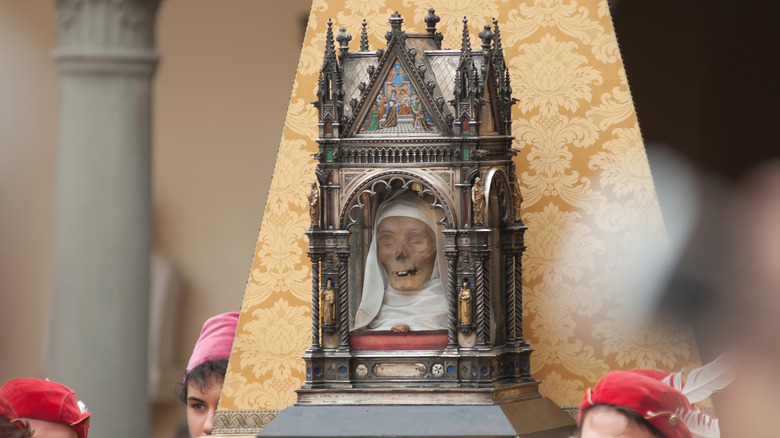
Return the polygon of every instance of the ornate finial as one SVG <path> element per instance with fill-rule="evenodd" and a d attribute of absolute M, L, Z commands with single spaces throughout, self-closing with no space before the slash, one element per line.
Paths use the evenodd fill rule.
<path fill-rule="evenodd" d="M 478 35 L 481 40 L 482 38 L 482 48 L 484 52 L 488 52 L 490 50 L 491 42 L 493 39 L 494 35 L 491 31 L 491 27 L 489 24 L 485 24 L 483 32 L 482 30 Z"/>
<path fill-rule="evenodd" d="M 359 51 L 364 52 L 369 50 L 368 40 L 367 29 L 366 30 L 367 23 L 365 19 L 363 19 L 362 24 L 361 36 L 360 45 Z"/>
<path fill-rule="evenodd" d="M 493 23 L 495 31 L 494 36 L 496 40 L 496 47 L 497 49 L 501 49 L 500 44 L 500 32 L 499 28 L 498 21 L 495 17 L 492 21 Z"/>
<path fill-rule="evenodd" d="M 404 20 L 401 16 L 398 11 L 395 11 L 391 16 L 389 20 L 389 21 L 391 25 L 391 32 L 400 32 L 401 30 L 401 26 Z"/>
<path fill-rule="evenodd" d="M 339 44 L 339 49 L 340 51 L 339 56 L 339 60 L 342 61 L 346 55 L 349 49 L 348 46 L 352 38 L 352 36 L 346 32 L 346 27 L 341 26 L 339 33 L 336 38 L 336 40 Z"/>
<path fill-rule="evenodd" d="M 326 63 L 330 60 L 335 56 L 335 51 L 333 35 L 332 24 L 333 24 L 330 18 L 327 23 L 328 27 L 326 33 L 326 43 L 324 59 L 324 63 Z"/>
<path fill-rule="evenodd" d="M 493 21 L 494 27 L 494 33 L 493 37 L 494 41 L 493 49 L 494 53 L 493 58 L 500 64 L 499 67 L 501 69 L 505 69 L 503 52 L 500 33 L 498 22 L 494 17 Z"/>
<path fill-rule="evenodd" d="M 428 8 L 428 14 L 424 17 L 424 21 L 425 21 L 427 25 L 426 30 L 429 34 L 434 35 L 436 32 L 436 24 L 440 21 L 440 17 L 435 14 L 435 10 L 432 8 Z"/>
<path fill-rule="evenodd" d="M 441 49 L 441 43 L 443 39 L 443 35 L 436 31 L 436 23 L 440 22 L 440 17 L 435 14 L 435 10 L 432 8 L 428 8 L 428 14 L 423 18 L 427 25 L 426 30 L 428 32 L 439 49 Z"/>
<path fill-rule="evenodd" d="M 341 49 L 349 47 L 348 46 L 348 45 L 352 38 L 352 36 L 346 32 L 346 27 L 342 26 L 341 28 L 340 26 L 340 32 L 336 38 L 336 41 L 338 41 Z"/>
<path fill-rule="evenodd" d="M 459 65 L 459 69 L 465 67 L 474 68 L 473 63 L 468 25 L 467 26 L 468 20 L 464 15 L 463 22 L 462 42 Z M 456 82 L 457 84 L 457 77 Z"/>
<path fill-rule="evenodd" d="M 468 28 L 468 20 L 464 15 L 463 21 L 462 46 L 461 51 L 470 53 L 471 51 L 470 40 Z"/>

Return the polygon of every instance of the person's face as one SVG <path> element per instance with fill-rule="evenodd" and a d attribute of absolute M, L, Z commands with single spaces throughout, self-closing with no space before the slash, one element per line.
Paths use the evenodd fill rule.
<path fill-rule="evenodd" d="M 37 419 L 24 418 L 23 420 L 27 422 L 33 432 L 33 438 L 77 438 L 78 436 L 75 430 L 65 424 Z"/>
<path fill-rule="evenodd" d="M 378 226 L 377 233 L 378 257 L 386 270 L 390 284 L 395 290 L 411 290 L 420 289 L 431 277 L 435 263 L 436 251 L 435 236 L 433 230 L 421 220 L 409 217 L 391 216 L 382 220 Z"/>
<path fill-rule="evenodd" d="M 649 431 L 641 427 L 623 414 L 613 409 L 595 407 L 588 411 L 582 421 L 583 421 L 580 438 L 654 438 L 654 435 Z"/>
<path fill-rule="evenodd" d="M 189 430 L 192 437 L 199 437 L 212 434 L 213 422 L 222 387 L 222 381 L 212 376 L 205 386 L 201 388 L 191 382 L 188 383 L 187 396 L 187 418 Z"/>

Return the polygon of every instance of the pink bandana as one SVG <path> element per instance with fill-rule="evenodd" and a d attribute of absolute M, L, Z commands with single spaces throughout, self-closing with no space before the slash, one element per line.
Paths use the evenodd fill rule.
<path fill-rule="evenodd" d="M 239 314 L 236 312 L 228 312 L 208 319 L 204 324 L 200 335 L 196 343 L 186 369 L 187 373 L 199 365 L 210 360 L 221 359 L 229 357 L 235 333 L 237 327 Z"/>

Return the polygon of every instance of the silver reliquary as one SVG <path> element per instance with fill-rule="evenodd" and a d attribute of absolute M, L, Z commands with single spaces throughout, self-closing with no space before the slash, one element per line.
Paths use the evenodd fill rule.
<path fill-rule="evenodd" d="M 311 227 L 308 232 L 312 287 L 312 345 L 305 353 L 306 377 L 294 406 L 284 410 L 259 436 L 567 436 L 574 422 L 570 415 L 539 394 L 538 384 L 530 374 L 531 346 L 523 340 L 521 269 L 525 227 L 521 219 L 522 198 L 516 174 L 511 126 L 514 100 L 497 21 L 486 25 L 478 35 L 482 47 L 472 49 L 465 16 L 459 50 L 442 49 L 442 35 L 435 30 L 439 18 L 431 8 L 425 18 L 426 32 L 416 33 L 402 31 L 403 17 L 392 14 L 385 48 L 369 49 L 365 20 L 357 52 L 348 50 L 352 37 L 343 26 L 335 36 L 330 20 L 315 104 L 319 114 L 318 162 L 309 197 Z"/>

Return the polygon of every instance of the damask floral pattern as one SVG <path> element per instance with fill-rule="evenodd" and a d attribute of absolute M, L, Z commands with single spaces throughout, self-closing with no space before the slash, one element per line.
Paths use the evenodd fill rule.
<path fill-rule="evenodd" d="M 427 3 L 409 0 L 314 0 L 277 158 L 277 162 L 243 302 L 239 324 L 219 409 L 281 409 L 292 404 L 304 376 L 301 355 L 311 342 L 311 270 L 305 233 L 309 225 L 306 197 L 314 177 L 318 113 L 313 106 L 329 18 L 336 33 L 341 25 L 353 36 L 350 50 L 357 50 L 363 18 L 367 19 L 370 49 L 384 48 L 389 15 L 396 10 L 405 18 L 404 30 L 423 33 L 429 6 L 442 18 L 436 28 L 445 35 L 444 47 L 460 48 L 463 15 L 468 17 L 473 49 L 481 43 L 476 37 L 483 25 L 498 19 L 515 96 L 519 101 L 513 112 L 513 131 L 519 153 L 515 159 L 524 197 L 523 218 L 528 228 L 524 258 L 524 336 L 536 350 L 532 357 L 532 374 L 541 382 L 540 391 L 561 406 L 577 406 L 584 390 L 610 369 L 641 367 L 675 370 L 698 363 L 698 356 L 689 332 L 654 320 L 632 325 L 624 311 L 632 291 L 631 285 L 613 281 L 632 272 L 631 254 L 651 237 L 654 242 L 663 242 L 663 223 L 606 0 L 432 0 Z"/>
<path fill-rule="evenodd" d="M 238 352 L 239 364 L 242 368 L 251 367 L 255 377 L 259 378 L 268 373 L 275 373 L 286 377 L 294 373 L 302 378 L 304 371 L 302 361 L 290 361 L 288 357 L 306 349 L 310 344 L 310 319 L 305 308 L 298 306 L 290 306 L 284 298 L 274 303 L 273 308 L 258 308 L 252 314 L 252 319 L 247 322 L 244 328 L 258 336 L 250 337 L 240 337 L 234 340 L 234 348 Z"/>
<path fill-rule="evenodd" d="M 672 369 L 679 366 L 678 362 L 679 358 L 687 359 L 689 355 L 689 346 L 684 342 L 687 334 L 682 329 L 671 324 L 666 324 L 656 321 L 639 324 L 632 320 L 630 315 L 622 313 L 613 318 L 599 322 L 594 327 L 593 334 L 596 338 L 604 340 L 604 350 L 606 354 L 614 355 L 617 362 L 621 367 L 630 366 L 642 368 L 667 368 Z"/>
<path fill-rule="evenodd" d="M 604 246 L 585 224 L 581 220 L 582 214 L 575 212 L 563 212 L 555 204 L 548 204 L 541 213 L 530 212 L 524 215 L 524 222 L 533 233 L 529 233 L 526 239 L 526 244 L 529 249 L 524 259 L 524 279 L 529 282 L 540 278 L 553 283 L 571 281 L 575 284 L 582 280 L 584 270 L 594 271 L 598 253 L 603 254 L 605 250 Z M 535 248 L 532 253 L 529 248 Z"/>
<path fill-rule="evenodd" d="M 538 108 L 549 111 L 555 108 L 562 108 L 569 111 L 576 111 L 582 102 L 590 102 L 592 94 L 591 90 L 594 85 L 600 85 L 603 80 L 597 69 L 587 65 L 588 59 L 575 51 L 579 46 L 573 41 L 558 41 L 552 34 L 545 34 L 538 43 L 521 44 L 519 47 L 520 55 L 509 60 L 510 74 L 514 83 L 523 85 L 515 94 L 519 100 L 518 108 L 524 113 Z"/>
<path fill-rule="evenodd" d="M 573 152 L 571 147 L 588 147 L 596 142 L 598 133 L 590 120 L 578 117 L 573 119 L 553 112 L 547 112 L 534 115 L 529 119 L 521 119 L 513 124 L 513 129 L 520 148 L 528 151 L 526 157 L 528 162 L 524 167 L 529 170 L 521 172 L 521 179 L 526 188 L 524 192 L 524 205 L 527 209 L 543 199 L 563 199 L 566 203 L 588 212 L 596 208 L 604 202 L 603 196 L 591 189 L 591 179 L 580 175 L 580 171 L 572 169 Z"/>

